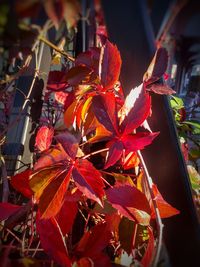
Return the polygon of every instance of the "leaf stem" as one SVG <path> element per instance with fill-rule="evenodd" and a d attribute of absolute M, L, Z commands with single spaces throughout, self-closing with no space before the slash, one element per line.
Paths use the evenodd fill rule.
<path fill-rule="evenodd" d="M 92 156 L 100 153 L 105 152 L 109 150 L 109 148 L 106 148 L 96 151 L 90 153 L 82 157 L 82 159 L 86 159 Z"/>
<path fill-rule="evenodd" d="M 160 254 L 161 250 L 163 233 L 163 229 L 164 225 L 163 226 L 160 214 L 155 198 L 153 191 L 152 184 L 153 186 L 152 180 L 147 169 L 145 162 L 142 155 L 140 151 L 138 151 L 138 155 L 143 168 L 147 183 L 150 193 L 150 194 L 155 211 L 157 227 L 158 229 L 158 241 L 157 248 L 155 252 L 155 256 L 153 260 L 152 261 L 152 267 L 156 267 L 158 264 Z"/>

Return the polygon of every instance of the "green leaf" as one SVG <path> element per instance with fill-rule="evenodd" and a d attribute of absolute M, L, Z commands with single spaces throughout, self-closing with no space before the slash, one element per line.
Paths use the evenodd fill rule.
<path fill-rule="evenodd" d="M 173 109 L 178 110 L 184 107 L 184 103 L 182 99 L 178 97 L 174 96 L 171 96 L 170 103 L 170 104 L 172 108 Z"/>
<path fill-rule="evenodd" d="M 193 127 L 195 128 L 192 130 L 193 135 L 194 134 L 200 134 L 200 123 L 198 121 L 194 120 L 189 120 L 191 121 L 184 121 L 183 124 L 190 125 Z"/>
<path fill-rule="evenodd" d="M 194 167 L 190 165 L 188 165 L 187 168 L 191 184 L 193 189 L 196 190 L 200 190 L 200 175 Z"/>

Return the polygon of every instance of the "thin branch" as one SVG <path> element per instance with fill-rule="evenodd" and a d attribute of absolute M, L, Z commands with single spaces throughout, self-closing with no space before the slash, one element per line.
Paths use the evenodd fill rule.
<path fill-rule="evenodd" d="M 153 267 L 158 265 L 159 258 L 161 250 L 163 233 L 163 229 L 164 225 L 163 226 L 160 214 L 155 198 L 153 191 L 152 184 L 153 186 L 152 180 L 149 174 L 145 163 L 142 155 L 140 151 L 138 151 L 139 158 L 143 168 L 147 183 L 150 193 L 150 194 L 155 211 L 157 227 L 158 229 L 158 241 L 157 248 L 155 254 L 155 256 L 153 260 L 152 267 Z"/>
<path fill-rule="evenodd" d="M 106 148 L 96 151 L 90 153 L 82 157 L 82 159 L 86 159 L 92 156 L 100 153 L 105 152 L 109 150 L 109 148 Z"/>
<path fill-rule="evenodd" d="M 50 47 L 54 49 L 54 50 L 62 55 L 68 59 L 73 62 L 76 60 L 72 57 L 66 52 L 60 49 L 55 45 L 48 40 L 42 36 L 41 35 L 38 39 L 43 42 Z"/>

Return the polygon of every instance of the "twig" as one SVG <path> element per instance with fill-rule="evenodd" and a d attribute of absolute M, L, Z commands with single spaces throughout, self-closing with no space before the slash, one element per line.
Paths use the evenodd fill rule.
<path fill-rule="evenodd" d="M 72 57 L 66 52 L 60 49 L 55 45 L 48 40 L 42 36 L 41 35 L 38 39 L 43 42 L 47 45 L 54 49 L 54 50 L 62 55 L 68 59 L 73 62 L 76 60 Z"/>
<path fill-rule="evenodd" d="M 154 258 L 151 266 L 154 267 L 156 267 L 158 264 L 158 262 L 161 250 L 163 233 L 163 229 L 164 225 L 163 226 L 160 214 L 155 198 L 153 191 L 152 184 L 153 186 L 152 180 L 149 174 L 145 163 L 142 155 L 140 151 L 138 151 L 139 158 L 143 168 L 147 183 L 150 193 L 150 194 L 155 211 L 157 227 L 158 229 L 158 241 L 157 248 L 155 252 L 155 256 Z"/>
<path fill-rule="evenodd" d="M 86 159 L 94 155 L 104 152 L 109 150 L 109 148 L 106 148 L 96 151 L 90 153 L 82 157 L 82 159 Z"/>

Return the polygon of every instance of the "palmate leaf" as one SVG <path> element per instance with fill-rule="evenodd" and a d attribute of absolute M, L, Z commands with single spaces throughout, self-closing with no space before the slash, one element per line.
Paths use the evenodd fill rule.
<path fill-rule="evenodd" d="M 114 208 L 116 208 L 121 214 L 129 219 L 137 222 L 143 225 L 149 225 L 151 209 L 150 208 L 149 203 L 145 195 L 136 188 L 129 185 L 124 185 L 122 186 L 110 188 L 106 191 L 106 195 L 108 200 Z"/>
<path fill-rule="evenodd" d="M 64 238 L 61 231 L 59 226 L 55 218 L 52 218 L 47 220 L 41 219 L 40 215 L 38 213 L 36 220 L 36 228 L 39 235 L 42 247 L 49 256 L 62 267 L 71 267 L 71 262 L 69 258 L 66 245 L 64 241 Z"/>
<path fill-rule="evenodd" d="M 150 96 L 145 91 L 142 85 L 132 90 L 126 99 L 124 104 L 118 113 L 120 120 L 119 122 L 117 115 L 116 99 L 113 93 L 107 94 L 101 94 L 93 98 L 92 103 L 93 110 L 96 117 L 100 124 L 101 124 L 112 134 L 103 136 L 103 134 L 99 131 L 100 136 L 98 136 L 98 131 L 96 131 L 96 135 L 90 140 L 99 140 L 99 137 L 104 139 L 111 140 L 108 144 L 109 150 L 105 166 L 107 168 L 115 164 L 120 158 L 122 154 L 123 150 L 127 153 L 142 149 L 147 145 L 149 145 L 152 141 L 159 133 L 151 133 L 147 132 L 143 133 L 132 134 L 133 131 L 141 125 L 146 120 L 150 113 Z"/>

